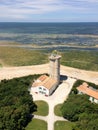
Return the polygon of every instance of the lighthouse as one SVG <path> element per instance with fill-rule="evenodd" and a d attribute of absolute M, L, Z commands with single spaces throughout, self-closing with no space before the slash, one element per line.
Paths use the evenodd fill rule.
<path fill-rule="evenodd" d="M 60 81 L 60 60 L 61 56 L 56 52 L 58 51 L 53 51 L 51 55 L 49 57 L 49 76 L 45 75 L 42 75 L 33 83 L 31 88 L 32 92 L 34 92 L 38 94 L 38 93 L 41 94 L 46 95 L 44 96 L 49 96 L 56 90 L 59 85 Z"/>
<path fill-rule="evenodd" d="M 59 85 L 60 79 L 60 62 L 61 56 L 57 53 L 56 49 L 55 51 L 53 51 L 49 58 L 50 62 L 50 72 L 49 73 L 51 78 L 55 79 Z"/>

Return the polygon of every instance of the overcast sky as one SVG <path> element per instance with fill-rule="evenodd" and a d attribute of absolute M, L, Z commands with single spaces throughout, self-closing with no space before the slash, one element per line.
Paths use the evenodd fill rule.
<path fill-rule="evenodd" d="M 98 22 L 98 0 L 0 0 L 0 22 Z"/>

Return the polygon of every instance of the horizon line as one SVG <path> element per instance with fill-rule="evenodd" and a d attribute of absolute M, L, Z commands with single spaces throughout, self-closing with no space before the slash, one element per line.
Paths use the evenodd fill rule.
<path fill-rule="evenodd" d="M 44 22 L 34 21 L 36 22 L 30 21 L 0 21 L 0 23 L 98 23 L 98 22 L 92 21 L 82 21 L 78 22 L 80 21 L 76 21 L 70 22 L 72 21 L 66 22 L 61 21 L 63 22 L 58 22 L 54 21 L 56 22 L 52 21 L 51 22 L 49 21 L 50 22 L 45 21 L 47 22 L 42 21 Z"/>

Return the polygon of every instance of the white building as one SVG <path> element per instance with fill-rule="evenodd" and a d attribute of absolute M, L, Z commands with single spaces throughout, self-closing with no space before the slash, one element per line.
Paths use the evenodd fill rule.
<path fill-rule="evenodd" d="M 32 91 L 36 93 L 45 94 L 43 95 L 48 96 L 52 94 L 58 86 L 60 81 L 60 60 L 61 56 L 57 54 L 57 52 L 54 53 L 53 52 L 49 58 L 50 62 L 50 72 L 49 76 L 43 75 L 38 78 L 32 85 L 31 90 Z"/>
<path fill-rule="evenodd" d="M 85 94 L 89 96 L 89 99 L 90 101 L 98 104 L 98 90 L 96 90 L 93 88 L 89 86 L 88 85 L 88 84 L 84 82 L 83 84 L 78 87 L 77 88 L 77 89 L 80 95 L 81 94 Z"/>

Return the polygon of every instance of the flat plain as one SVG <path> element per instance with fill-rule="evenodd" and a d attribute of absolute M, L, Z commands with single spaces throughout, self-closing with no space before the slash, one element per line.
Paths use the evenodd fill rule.
<path fill-rule="evenodd" d="M 23 66 L 36 65 L 48 63 L 48 58 L 52 51 L 44 50 L 39 50 L 41 49 L 37 50 L 31 49 L 27 46 L 28 47 L 24 46 L 26 47 L 21 47 L 17 45 L 12 46 L 6 45 L 8 46 L 4 45 L 6 46 L 0 46 L 0 65 L 1 67 L 6 66 Z M 61 59 L 61 63 L 62 65 L 76 68 L 86 70 L 98 71 L 98 52 L 96 51 L 97 52 L 91 51 L 87 51 L 71 50 L 66 50 L 62 51 L 59 51 L 59 53 L 62 57 Z"/>

